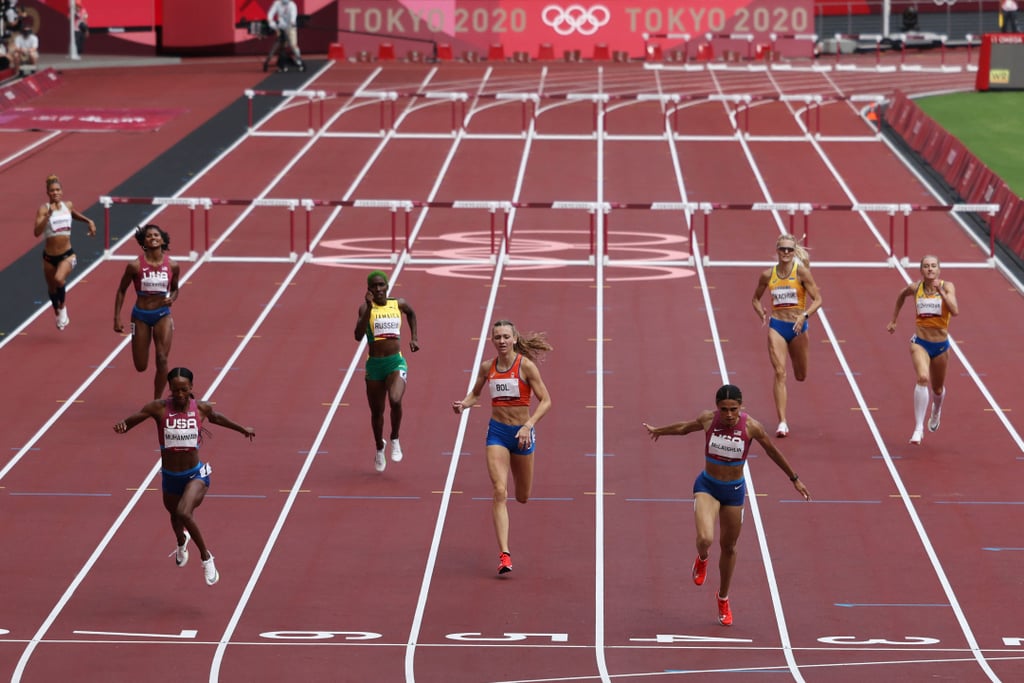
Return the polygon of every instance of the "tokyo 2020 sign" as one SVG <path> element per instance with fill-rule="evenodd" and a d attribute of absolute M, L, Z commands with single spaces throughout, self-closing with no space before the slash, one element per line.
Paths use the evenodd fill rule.
<path fill-rule="evenodd" d="M 666 47 L 687 42 L 682 36 L 689 35 L 694 44 L 709 35 L 741 34 L 759 42 L 801 34 L 810 34 L 814 31 L 813 0 L 770 0 L 760 1 L 728 0 L 712 3 L 677 0 L 599 0 L 595 1 L 509 0 L 395 0 L 391 2 L 373 2 L 365 0 L 339 4 L 339 29 L 363 33 L 399 35 L 453 44 L 459 47 L 485 50 L 489 44 L 501 43 L 507 52 L 518 51 L 535 52 L 540 44 L 550 44 L 555 51 L 580 50 L 586 56 L 597 43 L 634 54 L 642 51 L 646 35 L 674 35 L 664 39 Z"/>

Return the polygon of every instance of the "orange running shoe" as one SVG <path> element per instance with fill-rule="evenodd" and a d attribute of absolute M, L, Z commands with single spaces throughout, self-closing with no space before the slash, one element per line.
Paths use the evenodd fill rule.
<path fill-rule="evenodd" d="M 511 555 L 506 552 L 501 552 L 499 558 L 498 574 L 502 574 L 509 573 L 512 569 Z"/>
<path fill-rule="evenodd" d="M 718 606 L 718 619 L 720 624 L 724 626 L 731 626 L 733 622 L 733 618 L 728 598 L 721 599 L 716 592 L 716 598 Z"/>
<path fill-rule="evenodd" d="M 699 586 L 704 584 L 707 575 L 708 559 L 706 558 L 702 560 L 698 555 L 694 562 L 692 569 L 692 575 L 694 583 Z"/>

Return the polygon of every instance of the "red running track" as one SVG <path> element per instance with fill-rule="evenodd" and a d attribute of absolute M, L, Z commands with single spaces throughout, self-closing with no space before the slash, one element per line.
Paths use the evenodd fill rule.
<path fill-rule="evenodd" d="M 615 211 L 608 217 L 607 260 L 588 261 L 591 234 L 586 210 L 524 209 L 511 213 L 508 258 L 492 259 L 486 210 L 416 209 L 410 216 L 411 259 L 391 260 L 389 212 L 367 208 L 312 211 L 313 258 L 288 259 L 287 210 L 232 207 L 211 210 L 212 252 L 197 262 L 186 261 L 171 361 L 195 370 L 197 391 L 258 432 L 251 444 L 221 429 L 205 451 L 214 467 L 213 486 L 199 516 L 223 578 L 208 589 L 197 565 L 176 570 L 166 555 L 174 546 L 158 496 L 153 434 L 144 427 L 119 438 L 110 426 L 147 399 L 152 375 L 133 372 L 123 338 L 109 333 L 110 299 L 133 244 L 122 245 L 71 291 L 72 326 L 59 335 L 45 313 L 0 349 L 10 383 L 34 388 L 0 397 L 9 454 L 0 472 L 0 539 L 23 552 L 0 570 L 5 592 L 0 667 L 16 681 L 70 680 L 581 681 L 734 679 L 740 673 L 774 673 L 796 680 L 1015 680 L 1021 676 L 1019 629 L 1006 601 L 1018 585 L 1014 525 L 1022 513 L 1011 469 L 1021 462 L 1021 389 L 997 378 L 1020 374 L 1003 327 L 1021 305 L 1019 290 L 985 262 L 985 253 L 946 212 L 914 215 L 910 263 L 926 250 L 941 255 L 961 298 L 943 429 L 910 448 L 909 314 L 894 337 L 884 331 L 896 293 L 914 269 L 886 259 L 886 218 L 875 213 L 815 213 L 810 244 L 826 307 L 812 327 L 811 377 L 790 387 L 792 436 L 781 444 L 816 499 L 804 504 L 764 456 L 751 458 L 752 491 L 732 595 L 737 624 L 725 630 L 714 619 L 715 572 L 701 589 L 688 580 L 693 551 L 691 483 L 700 466 L 698 441 L 648 441 L 639 424 L 693 418 L 726 379 L 742 386 L 750 413 L 772 424 L 771 380 L 762 330 L 749 310 L 749 298 L 785 217 L 765 212 L 716 212 L 709 243 L 688 244 L 683 215 L 667 211 Z M 590 100 L 545 99 L 529 134 L 522 136 L 520 103 L 470 97 L 465 132 L 452 136 L 448 101 L 405 97 L 397 102 L 395 132 L 379 133 L 379 105 L 356 97 L 327 100 L 323 127 L 309 137 L 303 103 L 284 109 L 192 183 L 185 194 L 202 197 L 628 202 L 933 202 L 919 182 L 872 133 L 851 100 L 829 105 L 820 137 L 803 135 L 797 108 L 769 98 L 751 111 L 749 137 L 733 134 L 738 120 L 728 100 L 691 103 L 679 112 L 673 138 L 657 102 L 617 102 L 595 124 Z M 636 67 L 359 66 L 313 74 L 308 87 L 330 91 L 615 93 L 712 92 L 718 94 L 869 93 L 893 83 L 858 74 L 643 71 Z M 514 573 L 498 579 L 482 443 L 486 415 L 453 416 L 449 402 L 464 395 L 495 317 L 548 333 L 556 349 L 542 367 L 555 407 L 540 427 L 534 500 L 511 508 Z M 384 267 L 419 315 L 422 350 L 412 355 L 402 437 L 407 458 L 376 475 L 361 377 L 362 355 L 351 335 L 366 271 Z M 154 217 L 180 240 L 188 216 L 180 207 Z M 941 76 L 915 73 L 910 89 L 932 88 Z M 46 367 L 40 355 L 61 356 L 60 367 Z"/>

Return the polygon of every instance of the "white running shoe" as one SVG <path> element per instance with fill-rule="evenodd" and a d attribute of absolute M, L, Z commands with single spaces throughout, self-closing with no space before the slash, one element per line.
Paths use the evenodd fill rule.
<path fill-rule="evenodd" d="M 202 561 L 205 580 L 208 586 L 212 586 L 219 581 L 219 573 L 214 564 L 214 557 L 211 553 L 209 559 Z"/>
<path fill-rule="evenodd" d="M 385 443 L 381 441 L 381 448 L 376 451 L 375 458 L 375 468 L 377 472 L 383 472 L 386 468 Z"/>
<path fill-rule="evenodd" d="M 937 410 L 933 406 L 931 412 L 930 418 L 928 424 L 928 428 L 930 432 L 934 432 L 938 430 L 940 425 L 941 419 L 941 407 Z"/>
<path fill-rule="evenodd" d="M 913 445 L 921 445 L 923 438 L 923 434 L 922 430 L 915 430 L 909 440 L 909 443 Z"/>
<path fill-rule="evenodd" d="M 61 308 L 56 318 L 56 325 L 59 330 L 66 328 L 70 321 L 67 311 L 67 306 Z"/>
<path fill-rule="evenodd" d="M 187 564 L 189 557 L 189 552 L 187 548 L 188 543 L 191 537 L 187 529 L 184 530 L 185 542 L 183 545 L 177 547 L 170 555 L 174 557 L 177 567 L 183 567 Z"/>
<path fill-rule="evenodd" d="M 395 462 L 400 462 L 403 457 L 403 453 L 398 439 L 391 439 L 391 459 Z"/>
<path fill-rule="evenodd" d="M 785 438 L 789 433 L 789 428 L 786 422 L 782 420 L 779 424 L 776 431 L 776 436 L 779 438 Z"/>

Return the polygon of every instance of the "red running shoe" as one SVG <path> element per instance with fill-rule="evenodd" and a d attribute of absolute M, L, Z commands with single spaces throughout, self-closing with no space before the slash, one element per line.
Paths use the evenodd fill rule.
<path fill-rule="evenodd" d="M 499 558 L 498 574 L 502 574 L 509 573 L 512 569 L 511 555 L 506 552 L 501 552 Z"/>
<path fill-rule="evenodd" d="M 699 586 L 704 584 L 707 574 L 708 560 L 707 558 L 702 560 L 698 555 L 694 562 L 692 569 L 692 575 L 694 583 Z"/>
<path fill-rule="evenodd" d="M 724 599 L 720 598 L 716 592 L 716 598 L 718 606 L 718 619 L 720 624 L 724 626 L 731 626 L 733 622 L 733 618 L 728 598 Z"/>

